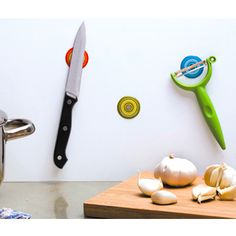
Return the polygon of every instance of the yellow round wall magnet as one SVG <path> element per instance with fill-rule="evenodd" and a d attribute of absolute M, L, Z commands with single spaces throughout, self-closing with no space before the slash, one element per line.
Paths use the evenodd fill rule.
<path fill-rule="evenodd" d="M 117 105 L 117 109 L 119 113 L 122 117 L 127 119 L 131 119 L 135 117 L 139 114 L 140 110 L 140 104 L 138 100 L 136 98 L 128 96 L 124 96 L 126 97 L 121 98 L 118 103 Z"/>

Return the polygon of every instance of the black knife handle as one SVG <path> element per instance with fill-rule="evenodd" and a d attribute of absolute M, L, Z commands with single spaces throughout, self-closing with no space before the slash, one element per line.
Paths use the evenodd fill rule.
<path fill-rule="evenodd" d="M 57 138 L 55 146 L 54 155 L 54 162 L 57 167 L 61 169 L 63 168 L 68 159 L 67 160 L 66 153 L 66 148 L 69 138 L 71 130 L 72 120 L 72 110 L 74 105 L 77 101 L 77 98 L 74 98 L 70 96 L 66 93 L 64 99 L 63 106 L 61 114 L 60 122 L 58 130 Z"/>

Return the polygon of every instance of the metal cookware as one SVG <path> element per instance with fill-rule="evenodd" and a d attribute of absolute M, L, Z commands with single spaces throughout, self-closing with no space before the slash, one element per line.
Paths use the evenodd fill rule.
<path fill-rule="evenodd" d="M 0 184 L 3 180 L 4 176 L 4 161 L 5 157 L 4 152 L 5 148 L 5 144 L 7 141 L 19 138 L 24 137 L 31 134 L 35 131 L 35 128 L 32 122 L 28 120 L 24 119 L 16 119 L 8 120 L 7 116 L 4 112 L 0 110 L 0 160 Z"/>

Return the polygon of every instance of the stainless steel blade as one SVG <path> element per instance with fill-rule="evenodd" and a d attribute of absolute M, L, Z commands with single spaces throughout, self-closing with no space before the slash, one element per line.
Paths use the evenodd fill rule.
<path fill-rule="evenodd" d="M 82 23 L 79 29 L 75 38 L 71 60 L 71 61 L 68 73 L 66 85 L 66 89 L 65 89 L 68 95 L 71 95 L 77 98 L 79 94 L 82 72 L 82 67 L 84 59 L 84 55 L 86 39 L 86 32 L 84 23 Z"/>

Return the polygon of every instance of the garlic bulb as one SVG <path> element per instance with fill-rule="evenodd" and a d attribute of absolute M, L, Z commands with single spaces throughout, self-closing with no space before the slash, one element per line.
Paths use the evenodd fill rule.
<path fill-rule="evenodd" d="M 218 187 L 221 189 L 227 188 L 227 187 L 231 186 L 236 185 L 236 170 L 224 163 L 220 165 L 217 164 L 208 166 L 204 174 L 204 180 L 207 185 L 214 187 Z"/>
<path fill-rule="evenodd" d="M 199 184 L 201 185 L 198 185 L 192 189 L 192 196 L 193 200 L 197 200 L 199 204 L 200 203 L 203 201 L 210 200 L 210 199 L 214 199 L 216 195 L 216 189 L 215 187 L 211 187 L 204 184 Z"/>
<path fill-rule="evenodd" d="M 164 205 L 173 204 L 177 202 L 177 198 L 176 195 L 171 192 L 164 190 L 160 190 L 155 192 L 151 195 L 152 202 L 157 204 Z"/>
<path fill-rule="evenodd" d="M 152 193 L 163 188 L 163 184 L 160 178 L 158 179 L 153 179 L 143 178 L 141 179 L 139 174 L 138 181 L 138 183 L 137 184 L 139 188 L 142 193 L 148 196 L 151 196 Z"/>
<path fill-rule="evenodd" d="M 182 187 L 190 184 L 194 181 L 197 176 L 197 169 L 193 163 L 186 159 L 177 158 L 172 155 L 168 155 L 170 156 L 164 158 L 156 167 L 154 171 L 154 175 L 156 179 L 160 177 L 165 184 L 172 186 L 178 187 Z"/>
<path fill-rule="evenodd" d="M 223 189 L 219 189 L 217 190 L 219 195 L 219 198 L 222 200 L 234 200 L 236 197 L 236 186 L 231 186 Z"/>

